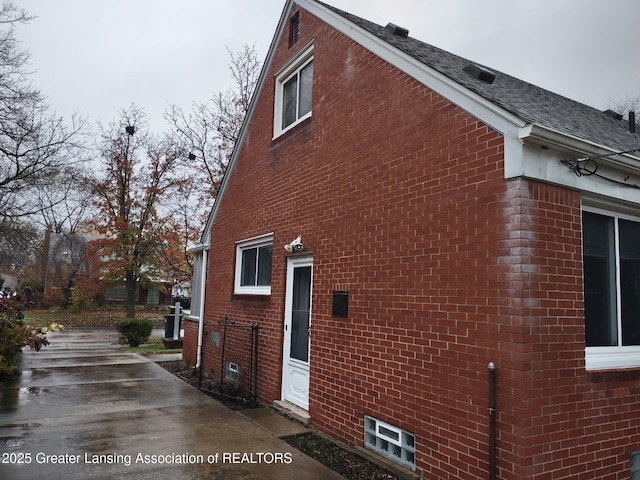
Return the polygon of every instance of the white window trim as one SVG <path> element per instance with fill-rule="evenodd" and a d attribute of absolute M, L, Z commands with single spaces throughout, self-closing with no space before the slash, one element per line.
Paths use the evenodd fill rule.
<path fill-rule="evenodd" d="M 280 73 L 276 76 L 275 89 L 274 112 L 274 139 L 278 137 L 308 118 L 312 116 L 312 110 L 295 121 L 283 129 L 282 126 L 282 120 L 283 88 L 285 83 L 295 74 L 314 59 L 313 54 L 314 45 L 312 44 L 305 48 L 302 52 L 286 65 Z"/>
<path fill-rule="evenodd" d="M 640 346 L 613 346 L 585 347 L 585 370 L 597 370 L 631 368 L 636 368 L 640 367 Z M 636 222 L 640 222 L 640 217 L 639 217 L 611 209 L 587 205 L 583 204 L 582 211 L 583 211 Z M 619 246 L 616 234 L 616 243 L 615 247 L 616 253 L 616 286 L 617 296 L 616 300 L 618 303 L 617 310 L 619 315 L 620 310 L 619 285 Z M 621 332 L 620 318 L 617 318 L 619 336 Z"/>
<path fill-rule="evenodd" d="M 241 286 L 242 266 L 242 251 L 249 248 L 254 248 L 269 245 L 273 245 L 273 233 L 236 242 L 236 258 L 235 269 L 234 292 L 235 294 L 258 295 L 271 295 L 271 286 Z"/>

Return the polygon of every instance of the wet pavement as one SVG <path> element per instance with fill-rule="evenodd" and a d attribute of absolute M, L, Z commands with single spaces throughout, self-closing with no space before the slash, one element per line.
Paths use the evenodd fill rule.
<path fill-rule="evenodd" d="M 209 479 L 339 480 L 344 478 L 286 444 L 278 437 L 304 432 L 306 428 L 267 408 L 242 411 L 233 411 L 179 379 L 149 359 L 140 355 L 121 352 L 114 343 L 118 334 L 107 330 L 80 329 L 48 334 L 51 344 L 39 352 L 25 351 L 21 365 L 22 375 L 4 385 L 0 391 L 0 480 L 41 479 L 135 479 L 172 480 Z"/>

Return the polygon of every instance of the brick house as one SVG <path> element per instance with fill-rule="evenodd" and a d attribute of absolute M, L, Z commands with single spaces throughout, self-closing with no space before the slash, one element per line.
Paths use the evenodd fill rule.
<path fill-rule="evenodd" d="M 261 402 L 301 412 L 317 430 L 397 468 L 409 477 L 477 480 L 495 472 L 499 479 L 622 479 L 640 464 L 640 309 L 640 141 L 634 125 L 610 112 L 602 112 L 418 41 L 391 23 L 384 28 L 314 0 L 295 0 L 286 3 L 219 196 L 198 246 L 190 319 L 185 326 L 184 360 L 210 371 L 217 369 L 203 328 L 226 317 L 239 324 L 260 323 L 258 393 Z M 495 363 L 495 415 L 489 411 L 489 362 Z"/>

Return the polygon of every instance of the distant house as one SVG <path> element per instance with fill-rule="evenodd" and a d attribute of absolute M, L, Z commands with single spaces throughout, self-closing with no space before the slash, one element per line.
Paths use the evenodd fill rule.
<path fill-rule="evenodd" d="M 212 359 L 219 337 L 202 336 L 207 325 L 227 318 L 238 324 L 259 323 L 258 396 L 261 402 L 296 412 L 319 430 L 411 476 L 428 479 L 478 480 L 495 468 L 497 479 L 627 479 L 640 463 L 640 140 L 631 123 L 413 39 L 399 26 L 382 27 L 314 0 L 295 0 L 286 3 L 220 193 L 198 246 L 190 318 L 185 327 L 184 359 L 208 372 L 221 368 Z M 495 417 L 489 410 L 489 363 L 495 364 Z"/>
<path fill-rule="evenodd" d="M 47 231 L 45 235 L 45 249 L 47 253 L 43 267 L 43 275 L 46 291 L 69 290 L 61 296 L 68 296 L 73 288 L 77 278 L 86 275 L 90 268 L 85 254 L 89 243 L 98 238 L 94 236 L 58 233 Z M 135 305 L 153 306 L 168 305 L 172 303 L 172 294 L 173 282 L 159 278 L 153 278 L 139 284 L 136 290 Z M 114 304 L 124 304 L 125 298 L 125 291 L 124 282 L 106 284 L 95 300 L 99 303 Z"/>
<path fill-rule="evenodd" d="M 135 304 L 146 306 L 155 307 L 172 304 L 172 283 L 167 281 L 158 280 L 138 285 L 136 289 Z M 125 300 L 125 289 L 124 285 L 111 284 L 106 286 L 104 293 L 104 297 L 101 301 L 108 304 L 124 304 Z"/>

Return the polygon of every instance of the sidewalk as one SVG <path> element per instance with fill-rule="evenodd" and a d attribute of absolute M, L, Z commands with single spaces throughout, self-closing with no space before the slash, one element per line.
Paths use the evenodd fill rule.
<path fill-rule="evenodd" d="M 118 346 L 112 344 L 118 334 L 110 331 L 81 329 L 48 334 L 51 344 L 40 352 L 25 351 L 21 367 L 23 375 L 0 389 L 0 478 L 14 480 L 40 478 L 53 479 L 131 479 L 176 480 L 205 479 L 344 480 L 340 476 L 277 438 L 306 430 L 300 425 L 290 421 L 268 408 L 235 412 L 182 381 L 141 355 L 120 352 Z"/>

